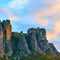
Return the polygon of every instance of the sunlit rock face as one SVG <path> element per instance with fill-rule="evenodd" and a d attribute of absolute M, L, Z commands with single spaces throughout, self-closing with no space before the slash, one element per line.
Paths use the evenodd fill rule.
<path fill-rule="evenodd" d="M 11 37 L 11 28 L 12 30 L 11 25 L 9 20 L 4 21 L 6 20 L 3 20 L 2 24 L 3 30 L 3 39 L 4 47 L 4 51 L 7 56 L 10 56 L 12 52 L 11 49 L 10 41 Z"/>
<path fill-rule="evenodd" d="M 11 38 L 11 30 L 12 28 L 9 20 L 6 20 L 6 30 L 7 40 L 10 40 Z"/>
<path fill-rule="evenodd" d="M 52 48 L 50 46 L 47 40 L 46 35 L 46 30 L 43 28 L 39 29 L 41 28 L 37 28 L 36 31 L 36 35 L 39 47 L 40 47 L 43 52 L 57 56 L 56 55 L 56 54 Z"/>
<path fill-rule="evenodd" d="M 27 33 L 29 38 L 30 39 L 28 39 L 30 43 L 27 45 L 29 46 L 31 50 L 39 52 L 43 52 L 42 51 L 39 47 L 36 39 L 35 30 L 37 29 L 31 28 L 29 29 L 28 29 Z"/>
<path fill-rule="evenodd" d="M 5 54 L 6 53 L 7 54 L 10 49 L 9 48 L 10 44 L 11 32 L 11 27 L 9 21 L 10 20 L 6 20 L 5 22 L 5 19 L 2 23 L 0 20 L 0 54 L 1 56 Z M 9 55 L 11 52 L 10 50 L 10 52 Z M 9 41 L 8 42 L 8 40 L 9 40 Z"/>
<path fill-rule="evenodd" d="M 0 22 L 0 56 L 3 56 L 4 54 L 3 42 L 3 31 L 1 23 L 1 20 Z"/>
<path fill-rule="evenodd" d="M 11 36 L 11 30 L 12 28 L 9 20 L 4 21 L 6 20 L 4 20 L 2 23 L 3 29 L 3 31 L 6 37 L 5 36 L 6 40 L 10 40 Z"/>
<path fill-rule="evenodd" d="M 18 44 L 18 48 L 20 52 L 20 56 L 23 57 L 21 56 L 26 56 L 30 54 L 31 53 L 29 49 L 28 48 L 28 44 L 27 46 L 26 40 L 24 36 L 23 32 L 20 33 L 20 38 Z"/>

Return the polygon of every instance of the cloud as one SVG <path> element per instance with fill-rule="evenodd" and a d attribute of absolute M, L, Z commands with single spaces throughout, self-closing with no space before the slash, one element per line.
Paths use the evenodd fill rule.
<path fill-rule="evenodd" d="M 8 3 L 8 6 L 11 8 L 23 8 L 28 1 L 29 3 L 29 0 L 12 0 L 12 1 Z"/>
<path fill-rule="evenodd" d="M 44 26 L 48 24 L 48 19 L 44 18 L 40 18 L 42 17 L 38 18 L 40 17 L 34 19 L 35 18 L 33 18 L 37 24 L 40 25 Z"/>
<path fill-rule="evenodd" d="M 44 26 L 44 25 L 48 24 L 48 20 L 43 18 L 44 19 L 40 19 L 40 20 L 36 22 L 39 24 Z"/>
<path fill-rule="evenodd" d="M 43 0 L 44 2 L 48 4 L 52 4 L 56 2 L 60 2 L 60 0 Z"/>
<path fill-rule="evenodd" d="M 54 3 L 49 7 L 42 10 L 33 11 L 33 14 L 30 14 L 34 17 L 38 16 L 38 17 L 42 16 L 46 16 L 56 13 L 59 9 L 60 11 L 60 2 L 56 2 Z"/>
<path fill-rule="evenodd" d="M 60 11 L 60 2 L 56 1 L 58 2 L 55 2 L 47 8 L 40 10 L 36 9 L 38 10 L 33 10 L 32 13 L 29 14 L 29 16 L 30 16 L 35 20 L 37 24 L 44 25 L 48 24 L 49 19 L 47 18 L 45 18 L 43 17 L 47 17 L 56 13 L 59 11 Z M 56 16 L 53 17 L 56 18 Z M 49 2 L 48 1 L 48 3 L 49 3 Z M 58 14 L 57 13 L 57 15 L 58 15 Z M 59 15 L 60 17 L 60 14 Z M 42 17 L 42 18 L 41 19 L 41 17 Z M 53 20 L 54 20 L 54 19 L 53 18 Z"/>
<path fill-rule="evenodd" d="M 53 29 L 47 33 L 47 37 L 49 41 L 50 39 L 58 37 L 58 36 L 60 32 L 60 19 L 56 20 L 55 19 Z"/>
<path fill-rule="evenodd" d="M 48 40 L 51 40 L 52 38 L 56 38 L 60 32 L 60 1 L 59 0 L 55 0 L 55 2 L 52 2 L 52 0 L 51 1 L 49 0 L 51 2 L 48 2 L 48 4 L 47 4 L 47 0 L 46 0 L 46 4 L 50 6 L 41 10 L 41 9 L 40 10 L 37 9 L 37 10 L 33 10 L 32 13 L 29 14 L 29 16 L 31 16 L 36 21 L 37 24 L 39 24 L 39 25 L 45 25 L 46 26 L 46 24 L 50 23 L 50 25 L 53 24 L 51 31 L 48 31 L 48 33 L 47 33 L 47 38 L 48 38 Z M 53 3 L 49 5 L 49 3 Z M 50 21 L 52 21 L 50 22 Z M 48 26 L 49 27 L 49 25 Z M 52 22 L 52 23 L 51 22 Z"/>
<path fill-rule="evenodd" d="M 12 12 L 8 9 L 4 7 L 1 7 L 0 9 L 3 13 L 4 11 L 4 14 L 6 14 L 8 19 L 13 20 L 18 20 L 20 17 L 17 16 Z"/>

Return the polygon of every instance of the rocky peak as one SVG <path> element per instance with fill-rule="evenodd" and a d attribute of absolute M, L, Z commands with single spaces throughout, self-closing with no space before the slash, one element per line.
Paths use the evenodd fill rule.
<path fill-rule="evenodd" d="M 28 44 L 28 45 L 32 51 L 42 52 L 38 45 L 36 38 L 35 31 L 37 30 L 35 28 L 31 28 L 29 29 L 28 29 L 27 33 L 29 37 L 29 40 L 30 44 Z"/>
<path fill-rule="evenodd" d="M 31 33 L 35 34 L 35 28 L 29 28 L 27 32 L 29 34 L 33 34 Z"/>
<path fill-rule="evenodd" d="M 37 28 L 35 33 L 38 39 L 39 35 L 41 38 L 41 40 L 45 40 L 46 38 L 46 30 L 43 28 Z"/>
<path fill-rule="evenodd" d="M 56 54 L 52 48 L 50 46 L 47 40 L 46 35 L 46 30 L 43 28 L 39 28 L 41 29 L 36 29 L 36 36 L 38 44 L 42 51 L 46 53 L 51 54 L 56 56 Z M 38 34 L 38 32 L 39 32 L 39 33 Z"/>
<path fill-rule="evenodd" d="M 29 28 L 26 34 L 21 31 L 20 33 L 16 33 L 15 31 L 14 34 L 11 34 L 12 28 L 10 22 L 8 19 L 5 21 L 4 19 L 3 22 L 0 21 L 0 55 L 3 56 L 4 53 L 7 57 L 11 56 L 13 54 L 12 52 L 16 53 L 15 57 L 17 58 L 15 60 L 17 60 L 18 58 L 20 59 L 20 57 L 27 56 L 32 53 L 33 50 L 34 52 L 43 53 L 45 54 L 46 53 L 53 55 L 55 56 L 59 54 L 59 52 L 57 52 L 57 51 L 52 43 L 48 43 L 48 41 L 46 37 L 46 30 L 44 28 L 40 28 L 38 27 L 38 28 Z M 14 48 L 11 48 L 11 47 L 14 47 Z M 12 40 L 13 42 L 10 41 Z M 13 44 L 11 45 L 11 44 Z M 19 56 L 21 56 L 19 57 Z M 1 54 L 2 53 L 2 54 Z"/>
<path fill-rule="evenodd" d="M 7 21 L 3 20 L 2 25 L 4 34 L 5 34 L 7 40 L 10 40 L 11 36 L 11 30 L 12 28 L 9 20 L 5 20 Z"/>
<path fill-rule="evenodd" d="M 28 38 L 29 42 L 28 46 L 32 48 L 31 49 L 35 51 L 40 51 L 38 50 L 42 51 L 41 50 L 45 53 L 51 54 L 56 56 L 56 54 L 49 44 L 47 39 L 46 36 L 46 30 L 43 28 L 38 28 L 40 27 L 36 28 L 32 28 L 28 29 L 27 33 L 29 38 L 29 40 Z"/>
<path fill-rule="evenodd" d="M 10 20 L 8 19 L 6 19 L 6 23 L 10 24 Z"/>
<path fill-rule="evenodd" d="M 4 21 L 6 20 L 4 20 L 1 22 L 0 23 L 1 28 L 0 26 L 0 31 L 1 37 L 0 35 L 2 43 L 2 48 L 4 48 L 4 54 L 8 55 L 7 56 L 11 54 L 11 48 L 10 44 L 11 32 L 11 28 L 12 30 L 11 25 L 9 20 Z M 1 42 L 0 41 L 0 43 L 1 43 Z"/>

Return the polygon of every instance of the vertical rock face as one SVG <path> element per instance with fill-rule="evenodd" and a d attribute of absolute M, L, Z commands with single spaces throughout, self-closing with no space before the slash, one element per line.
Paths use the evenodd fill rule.
<path fill-rule="evenodd" d="M 9 20 L 6 20 L 5 22 L 5 19 L 2 23 L 3 31 L 3 41 L 5 54 L 8 56 L 10 56 L 12 52 L 11 51 L 10 39 L 11 37 L 11 25 Z"/>
<path fill-rule="evenodd" d="M 1 23 L 1 20 L 0 22 L 0 56 L 3 56 L 4 54 L 3 42 L 3 31 Z"/>
<path fill-rule="evenodd" d="M 2 23 L 3 29 L 3 31 L 6 37 L 6 40 L 10 40 L 11 36 L 11 28 L 12 30 L 11 25 L 9 20 L 6 20 L 5 22 L 5 19 Z"/>
<path fill-rule="evenodd" d="M 49 47 L 48 41 L 46 39 L 46 33 L 45 29 L 43 29 L 37 28 L 36 31 L 36 35 L 39 47 L 45 52 Z"/>
<path fill-rule="evenodd" d="M 44 28 L 30 28 L 30 29 L 28 29 L 27 33 L 25 34 L 21 31 L 21 33 L 16 33 L 14 32 L 14 34 L 12 34 L 12 36 L 11 36 L 11 30 L 12 28 L 9 20 L 7 20 L 6 21 L 4 20 L 3 22 L 0 21 L 0 56 L 3 56 L 5 53 L 6 57 L 8 57 L 12 55 L 15 54 L 15 57 L 14 58 L 15 58 L 15 60 L 20 60 L 21 57 L 26 56 L 32 53 L 32 51 L 39 52 L 40 54 L 41 52 L 45 54 L 45 53 L 47 53 L 55 56 L 59 54 L 60 55 L 59 52 L 56 49 L 52 43 L 48 43 L 47 38 L 46 38 L 46 30 Z M 12 40 L 10 41 L 10 40 Z M 13 41 L 11 42 L 11 41 Z M 12 51 L 13 50 L 13 52 Z M 12 45 L 13 45 L 13 46 Z M 12 47 L 12 48 L 11 48 Z"/>
<path fill-rule="evenodd" d="M 31 43 L 27 45 L 29 46 L 31 50 L 39 52 L 42 52 L 37 43 L 36 37 L 35 34 L 35 29 L 34 28 L 31 28 L 29 29 L 28 30 L 29 41 Z"/>
<path fill-rule="evenodd" d="M 52 48 L 50 46 L 46 38 L 46 32 L 44 28 L 39 29 L 41 28 L 37 28 L 36 31 L 36 35 L 39 47 L 41 48 L 43 52 L 45 52 L 49 54 L 55 55 L 56 57 L 56 54 Z"/>
<path fill-rule="evenodd" d="M 6 20 L 6 39 L 9 40 L 11 39 L 11 28 L 12 30 L 11 25 L 9 20 L 8 20 Z"/>
<path fill-rule="evenodd" d="M 26 42 L 25 38 L 23 34 L 23 32 L 20 33 L 20 38 L 18 44 L 18 48 L 20 52 L 21 57 L 22 56 L 26 56 L 31 53 L 29 49 L 28 50 L 28 46 Z"/>

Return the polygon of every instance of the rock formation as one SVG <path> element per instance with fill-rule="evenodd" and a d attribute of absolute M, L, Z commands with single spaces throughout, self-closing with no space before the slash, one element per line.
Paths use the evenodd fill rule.
<path fill-rule="evenodd" d="M 46 53 L 51 54 L 56 56 L 56 53 L 54 51 L 50 46 L 47 40 L 46 35 L 46 30 L 43 28 L 39 29 L 41 28 L 37 28 L 36 31 L 36 35 L 38 44 L 42 51 Z"/>
<path fill-rule="evenodd" d="M 28 29 L 28 30 L 27 34 L 28 32 L 29 41 L 30 45 L 29 43 L 28 45 L 32 51 L 42 52 L 42 51 L 39 47 L 36 39 L 35 30 L 34 28 L 32 28 Z"/>
<path fill-rule="evenodd" d="M 20 51 L 20 56 L 25 56 L 30 54 L 31 53 L 29 49 L 28 48 L 28 44 L 27 46 L 26 40 L 22 31 L 21 30 L 20 37 L 18 44 L 18 48 Z"/>
<path fill-rule="evenodd" d="M 11 48 L 10 44 L 11 32 L 11 28 L 12 30 L 10 22 L 7 18 L 6 22 L 4 19 L 3 22 L 0 22 L 0 41 L 1 45 L 3 45 L 1 47 L 3 48 L 4 52 L 3 52 L 6 56 L 10 56 L 11 54 Z M 1 42 L 2 42 L 3 43 L 1 43 Z"/>
<path fill-rule="evenodd" d="M 14 60 L 20 60 L 21 57 L 27 56 L 33 52 L 44 53 L 45 54 L 46 53 L 50 54 L 54 56 L 60 55 L 60 53 L 56 50 L 55 46 L 51 43 L 48 43 L 48 41 L 46 37 L 46 30 L 43 28 L 38 28 L 40 27 L 36 28 L 29 28 L 27 32 L 28 33 L 23 33 L 22 31 L 19 33 L 14 32 L 13 34 L 12 29 L 12 28 L 9 20 L 7 18 L 6 22 L 4 19 L 2 23 L 0 20 L 0 56 L 1 56 L 5 55 L 7 58 L 11 56 L 15 57 L 14 58 Z"/>

